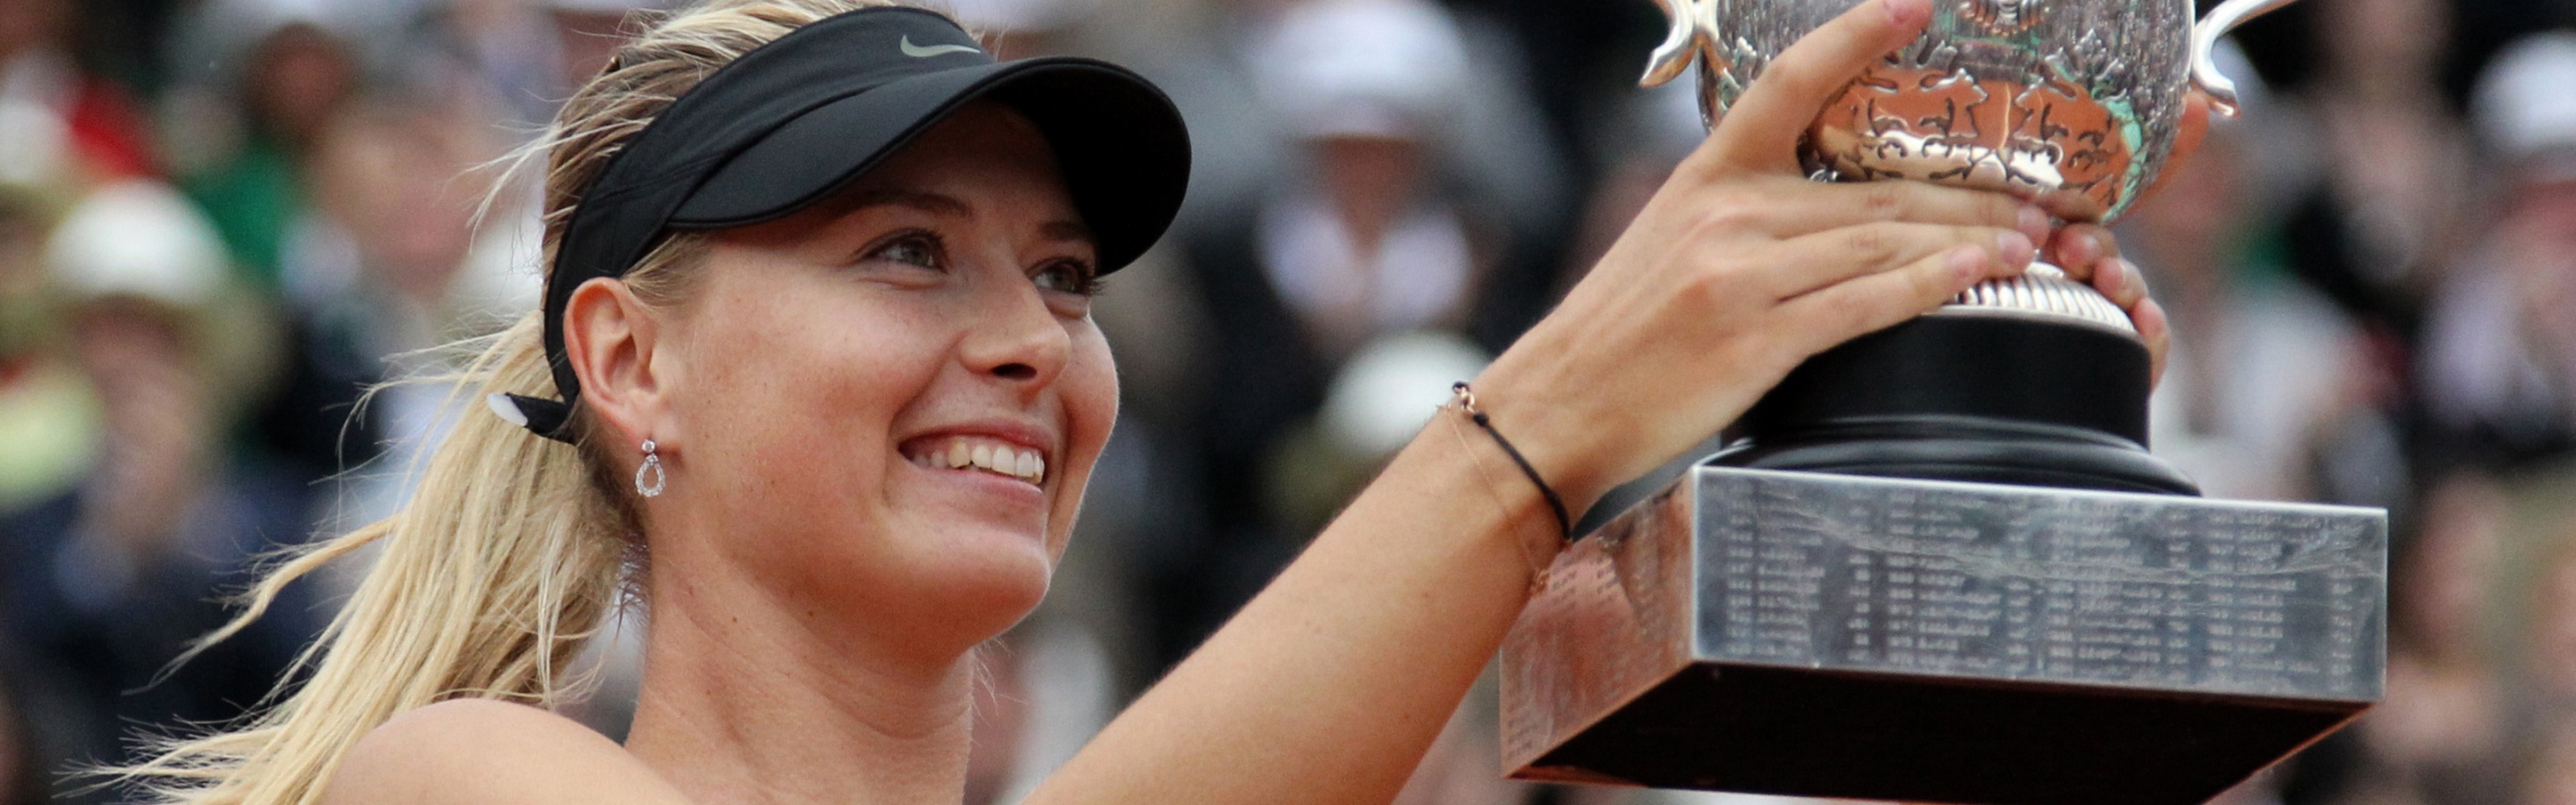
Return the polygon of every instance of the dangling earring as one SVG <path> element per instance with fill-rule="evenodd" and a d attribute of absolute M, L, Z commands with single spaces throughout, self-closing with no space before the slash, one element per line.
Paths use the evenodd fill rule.
<path fill-rule="evenodd" d="M 656 451 L 657 445 L 653 440 L 647 439 L 642 443 L 641 448 L 644 454 L 643 462 L 639 467 L 634 478 L 636 490 L 640 495 L 647 498 L 658 497 L 664 490 L 667 477 L 660 458 Z M 650 482 L 648 486 L 647 477 L 650 473 Z"/>

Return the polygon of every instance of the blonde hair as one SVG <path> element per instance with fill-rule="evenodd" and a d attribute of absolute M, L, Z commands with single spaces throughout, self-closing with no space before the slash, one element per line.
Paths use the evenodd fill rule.
<path fill-rule="evenodd" d="M 575 412 L 580 444 L 570 447 L 538 437 L 480 410 L 484 396 L 497 391 L 543 397 L 556 393 L 541 342 L 542 314 L 530 313 L 499 334 L 455 346 L 476 356 L 456 373 L 410 381 L 452 384 L 456 426 L 419 470 L 419 486 L 402 512 L 290 555 L 256 584 L 236 620 L 198 642 L 196 649 L 227 638 L 261 616 L 286 585 L 369 544 L 382 544 L 381 555 L 319 639 L 305 650 L 261 710 L 227 732 L 156 741 L 152 760 L 108 772 L 154 801 L 185 803 L 314 803 L 347 752 L 374 728 L 401 712 L 452 698 L 494 698 L 550 708 L 581 690 L 569 663 L 615 610 L 642 549 L 636 513 L 608 454 L 588 436 L 588 417 Z M 521 168 L 545 155 L 544 256 L 550 266 L 564 227 L 582 192 L 615 152 L 682 93 L 731 60 L 804 24 L 890 0 L 711 0 L 664 17 L 620 49 L 608 67 L 570 98 L 544 136 L 512 160 Z M 622 278 L 648 305 L 680 304 L 705 248 L 703 238 L 683 233 L 668 238 Z"/>

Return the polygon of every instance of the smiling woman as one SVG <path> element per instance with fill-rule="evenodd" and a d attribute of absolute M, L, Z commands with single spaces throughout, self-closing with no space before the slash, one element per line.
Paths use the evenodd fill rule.
<path fill-rule="evenodd" d="M 1088 314 L 1095 283 L 1150 247 L 1177 211 L 1189 153 L 1178 115 L 1158 90 L 1120 67 L 1075 58 L 996 62 L 944 16 L 860 0 L 715 0 L 659 21 L 568 102 L 547 138 L 546 301 L 451 382 L 495 415 L 465 417 L 429 462 L 408 509 L 298 557 L 262 583 L 236 631 L 296 578 L 372 542 L 382 555 L 278 702 L 244 728 L 174 743 L 124 777 L 165 802 L 956 802 L 966 779 L 972 649 L 1026 615 L 1045 593 L 1119 403 L 1109 350 Z M 2063 228 L 2010 197 L 1903 183 L 1833 187 L 1804 180 L 1792 148 L 1827 97 L 1929 20 L 1926 0 L 1870 0 L 1778 59 L 1556 312 L 1475 380 L 1481 432 L 1455 407 L 1413 441 L 1296 564 L 1034 795 L 1036 802 L 1382 802 L 1393 796 L 1499 642 L 1562 533 L 1559 501 L 1575 510 L 1720 429 L 1807 355 L 1922 312 L 1981 279 L 2015 273 L 2044 250 L 2130 309 L 2161 354 L 2161 318 L 2098 227 Z M 625 593 L 651 613 L 643 687 L 627 744 L 619 746 L 548 711 L 571 687 L 567 665 Z"/>
<path fill-rule="evenodd" d="M 567 346 L 598 427 L 666 445 L 675 488 L 645 509 L 658 575 L 683 574 L 695 585 L 701 569 L 719 566 L 762 589 L 829 610 L 873 614 L 849 629 L 903 631 L 869 638 L 943 664 L 1015 621 L 1038 603 L 1072 523 L 1089 470 L 1107 440 L 1118 400 L 1108 346 L 1087 315 L 1098 260 L 1039 127 L 1007 105 L 980 100 L 962 107 L 833 197 L 777 221 L 712 233 L 694 292 L 674 310 L 658 313 L 627 299 L 616 282 L 596 282 L 573 293 L 567 311 Z M 949 633 L 936 639 L 917 628 L 931 622 Z"/>

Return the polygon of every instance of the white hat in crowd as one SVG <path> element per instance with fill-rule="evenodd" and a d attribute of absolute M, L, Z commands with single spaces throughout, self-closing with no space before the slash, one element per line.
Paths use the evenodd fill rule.
<path fill-rule="evenodd" d="M 2501 52 L 2482 75 L 2474 99 L 2474 120 L 2480 135 L 2502 161 L 2524 173 L 2523 181 L 2576 181 L 2576 33 L 2553 32 L 2524 37 Z"/>
<path fill-rule="evenodd" d="M 1315 0 L 1288 7 L 1254 49 L 1259 93 L 1291 133 L 1307 137 L 1348 136 L 1422 138 L 1455 114 L 1470 72 L 1465 36 L 1443 8 L 1427 0 Z"/>
<path fill-rule="evenodd" d="M 1332 383 L 1320 417 L 1327 433 L 1346 450 L 1360 456 L 1389 457 L 1412 439 L 1452 396 L 1451 383 L 1480 373 L 1492 359 L 1477 346 L 1463 337 L 1439 331 L 1419 331 L 1377 338 L 1357 351 Z"/>
<path fill-rule="evenodd" d="M 214 227 L 183 196 L 162 183 L 137 179 L 110 184 L 90 193 L 71 208 L 47 240 L 46 261 L 56 286 L 73 299 L 136 298 L 180 309 L 196 310 L 215 301 L 223 292 L 228 273 L 225 250 Z"/>

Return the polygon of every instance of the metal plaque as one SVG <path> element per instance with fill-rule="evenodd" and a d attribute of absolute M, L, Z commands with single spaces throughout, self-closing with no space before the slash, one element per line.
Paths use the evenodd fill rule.
<path fill-rule="evenodd" d="M 2380 697 L 2384 662 L 2386 515 L 2378 510 L 1701 467 L 1563 554 L 1505 644 L 1502 685 L 1506 767 L 1522 778 L 1803 795 L 1971 803 L 2199 803 L 2348 721 Z"/>

